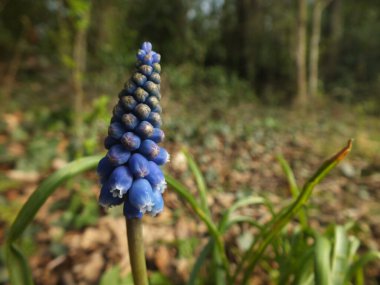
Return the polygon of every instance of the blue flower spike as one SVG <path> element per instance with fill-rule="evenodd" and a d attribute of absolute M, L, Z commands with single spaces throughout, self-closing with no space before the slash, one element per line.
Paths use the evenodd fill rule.
<path fill-rule="evenodd" d="M 152 44 L 144 41 L 137 53 L 137 62 L 135 71 L 118 94 L 118 101 L 113 110 L 113 114 L 104 145 L 108 152 L 106 156 L 100 160 L 97 170 L 102 187 L 99 196 L 99 204 L 105 207 L 111 207 L 124 204 L 124 215 L 129 219 L 136 218 L 141 219 L 145 213 L 155 216 L 162 212 L 164 207 L 164 201 L 162 195 L 166 187 L 165 177 L 160 167 L 169 161 L 169 154 L 160 144 L 164 139 L 165 135 L 161 128 L 162 123 L 161 118 L 162 109 L 160 105 L 161 96 L 160 89 L 161 55 L 152 50 Z"/>

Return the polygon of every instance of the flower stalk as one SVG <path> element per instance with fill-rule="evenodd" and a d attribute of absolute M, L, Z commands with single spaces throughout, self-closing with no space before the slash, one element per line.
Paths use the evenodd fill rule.
<path fill-rule="evenodd" d="M 130 219 L 126 218 L 127 234 L 129 253 L 134 283 L 134 285 L 148 285 L 148 279 L 146 265 L 144 246 L 143 234 L 143 230 L 142 219 L 136 218 L 132 218 Z"/>

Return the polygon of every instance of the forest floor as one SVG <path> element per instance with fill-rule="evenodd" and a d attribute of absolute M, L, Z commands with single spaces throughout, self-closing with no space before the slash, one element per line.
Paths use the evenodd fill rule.
<path fill-rule="evenodd" d="M 209 189 L 209 204 L 215 219 L 239 197 L 247 195 L 265 196 L 277 207 L 292 198 L 285 177 L 276 157 L 281 153 L 291 165 L 300 186 L 314 172 L 323 161 L 343 147 L 350 138 L 354 138 L 354 146 L 351 153 L 317 188 L 311 199 L 309 208 L 310 222 L 316 229 L 324 229 L 329 223 L 344 224 L 352 221 L 356 223 L 355 230 L 362 243 L 362 249 L 380 249 L 380 118 L 366 115 L 355 109 L 337 104 L 322 103 L 305 112 L 284 107 L 265 107 L 252 102 L 231 105 L 227 102 L 219 102 L 209 99 L 194 104 L 194 98 L 176 98 L 176 91 L 170 91 L 164 99 L 164 128 L 167 134 L 165 145 L 171 153 L 171 161 L 166 170 L 190 188 L 196 196 L 195 184 L 182 151 L 184 147 L 191 153 L 203 172 Z M 22 245 L 29 257 L 36 284 L 97 284 L 103 271 L 118 265 L 124 275 L 129 272 L 130 267 L 125 236 L 125 225 L 120 209 L 115 208 L 106 212 L 97 206 L 96 200 L 99 189 L 95 173 L 89 173 L 59 188 L 39 212 L 32 225 L 25 234 Z M 48 99 L 24 96 L 18 98 L 21 107 L 16 110 L 17 103 L 1 114 L 0 143 L 1 170 L 0 197 L 0 240 L 4 242 L 4 233 L 22 204 L 48 174 L 66 164 L 68 160 L 70 149 L 67 109 L 51 107 Z M 176 284 L 181 284 L 188 278 L 190 269 L 201 247 L 207 240 L 207 229 L 194 218 L 191 211 L 170 188 L 165 192 L 166 209 L 158 218 L 144 217 L 144 227 L 149 272 L 159 272 Z M 86 154 L 99 153 L 106 130 L 107 120 L 94 119 L 90 111 L 85 121 L 93 139 L 85 142 Z M 244 211 L 261 222 L 267 221 L 271 216 L 264 207 L 250 207 Z M 366 275 L 373 285 L 380 277 L 380 263 L 367 266 Z M 272 284 L 266 270 L 260 269 L 253 284 Z M 227 243 L 236 246 L 232 239 L 248 229 L 243 226 L 234 228 L 226 236 Z M 0 284 L 6 284 L 6 275 L 2 256 L 0 257 Z M 36 88 L 34 96 L 42 91 L 31 84 L 30 89 Z M 103 111 L 108 115 L 109 105 L 107 101 Z M 52 100 L 67 98 L 63 95 Z M 20 86 L 18 94 L 24 93 Z"/>

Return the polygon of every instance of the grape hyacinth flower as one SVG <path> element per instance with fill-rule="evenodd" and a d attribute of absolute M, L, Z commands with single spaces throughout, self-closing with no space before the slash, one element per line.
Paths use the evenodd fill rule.
<path fill-rule="evenodd" d="M 99 197 L 99 202 L 104 208 L 124 204 L 124 214 L 128 219 L 135 218 L 141 219 L 145 213 L 155 216 L 163 210 L 163 203 L 162 194 L 166 187 L 165 177 L 160 167 L 169 161 L 169 153 L 159 145 L 164 140 L 164 133 L 161 129 L 162 122 L 161 118 L 160 93 L 160 55 L 152 50 L 152 45 L 148 42 L 144 42 L 137 54 L 136 70 L 119 94 L 119 100 L 114 108 L 106 139 L 104 145 L 108 152 L 104 158 L 99 162 L 97 170 L 102 185 Z"/>

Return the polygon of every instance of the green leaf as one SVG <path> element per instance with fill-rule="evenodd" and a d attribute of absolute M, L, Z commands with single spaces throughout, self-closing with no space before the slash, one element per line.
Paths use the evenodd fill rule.
<path fill-rule="evenodd" d="M 360 272 L 366 264 L 377 259 L 380 260 L 380 252 L 378 251 L 372 251 L 368 252 L 362 256 L 353 264 L 351 266 L 346 277 L 345 282 L 344 284 L 348 283 L 358 272 Z"/>
<path fill-rule="evenodd" d="M 335 233 L 334 250 L 332 258 L 332 273 L 331 271 L 332 283 L 334 285 L 343 285 L 344 278 L 347 272 L 348 262 L 348 248 L 349 244 L 347 235 L 345 230 L 343 226 L 336 226 Z"/>
<path fill-rule="evenodd" d="M 33 193 L 22 207 L 15 220 L 11 226 L 6 239 L 6 255 L 8 271 L 10 272 L 10 276 L 11 284 L 31 284 L 33 283 L 26 283 L 32 280 L 32 279 L 28 265 L 26 260 L 21 252 L 14 243 L 22 234 L 26 228 L 31 222 L 38 211 L 42 206 L 50 195 L 65 181 L 82 172 L 96 167 L 102 156 L 92 156 L 73 161 L 47 178 Z"/>
<path fill-rule="evenodd" d="M 189 285 L 195 285 L 196 283 L 197 277 L 201 268 L 202 268 L 203 263 L 205 262 L 207 257 L 210 253 L 214 245 L 214 241 L 211 237 L 208 242 L 203 248 L 200 253 L 192 269 L 189 279 L 187 283 Z"/>
<path fill-rule="evenodd" d="M 296 199 L 299 194 L 300 191 L 295 178 L 294 173 L 290 166 L 283 156 L 280 154 L 276 157 L 279 162 L 285 174 L 289 187 L 291 193 L 294 199 Z M 308 220 L 306 210 L 306 208 L 302 208 L 299 212 L 299 219 L 303 229 L 306 229 L 308 226 Z"/>
<path fill-rule="evenodd" d="M 224 242 L 221 234 L 216 226 L 206 213 L 203 210 L 199 205 L 188 189 L 178 181 L 170 175 L 166 174 L 165 177 L 167 182 L 172 188 L 181 198 L 185 199 L 197 216 L 204 222 L 207 227 L 209 232 L 216 242 L 216 246 L 217 246 L 221 256 L 221 259 L 225 272 L 226 270 L 227 278 L 229 278 L 228 264 L 228 260 L 225 253 Z"/>
<path fill-rule="evenodd" d="M 253 269 L 272 240 L 289 222 L 299 211 L 303 207 L 310 197 L 315 186 L 350 152 L 352 145 L 352 140 L 349 140 L 348 145 L 332 157 L 323 163 L 313 176 L 306 182 L 296 200 L 284 211 L 280 211 L 281 214 L 274 219 L 274 222 L 270 222 L 270 225 L 267 230 L 263 235 L 261 243 L 256 242 L 252 244 L 251 248 L 245 253 L 240 263 L 239 263 L 232 280 L 235 281 L 245 265 L 246 263 L 246 268 L 244 269 L 243 284 L 247 283 Z"/>
<path fill-rule="evenodd" d="M 200 196 L 201 204 L 203 210 L 211 217 L 211 213 L 210 213 L 207 201 L 207 189 L 205 181 L 203 176 L 199 168 L 194 160 L 190 154 L 186 151 L 184 151 L 184 155 L 185 155 L 189 166 L 195 178 Z"/>
<path fill-rule="evenodd" d="M 7 239 L 8 242 L 12 242 L 19 238 L 25 229 L 33 219 L 38 211 L 48 198 L 62 183 L 80 173 L 96 167 L 102 156 L 91 156 L 75 160 L 53 174 L 44 181 L 29 198 L 21 209 L 11 227 Z"/>
<path fill-rule="evenodd" d="M 6 258 L 6 262 L 9 274 L 9 277 L 12 285 L 33 285 L 32 275 L 30 269 L 28 265 L 28 261 L 16 245 L 12 244 L 6 244 L 5 248 Z"/>
<path fill-rule="evenodd" d="M 225 232 L 227 229 L 230 222 L 230 217 L 233 212 L 240 208 L 250 205 L 260 204 L 264 204 L 265 203 L 265 199 L 261 197 L 252 196 L 250 197 L 246 197 L 242 198 L 230 206 L 228 210 L 227 209 L 223 215 L 223 216 L 219 225 L 219 228 L 221 232 Z"/>
<path fill-rule="evenodd" d="M 315 277 L 315 285 L 329 285 L 333 283 L 331 283 L 330 262 L 331 242 L 324 236 L 318 235 L 316 238 L 315 250 L 314 255 Z"/>

